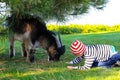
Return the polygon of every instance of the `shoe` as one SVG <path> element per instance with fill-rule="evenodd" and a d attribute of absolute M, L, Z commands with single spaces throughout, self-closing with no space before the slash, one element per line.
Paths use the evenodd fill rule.
<path fill-rule="evenodd" d="M 119 67 L 120 65 L 120 61 L 119 59 L 116 63 Z"/>
<path fill-rule="evenodd" d="M 119 60 L 113 65 L 111 66 L 115 67 L 120 67 L 120 61 Z"/>

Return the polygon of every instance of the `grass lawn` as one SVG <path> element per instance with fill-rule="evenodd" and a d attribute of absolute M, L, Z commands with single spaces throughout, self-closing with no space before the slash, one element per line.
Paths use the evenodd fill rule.
<path fill-rule="evenodd" d="M 66 46 L 66 50 L 65 54 L 61 57 L 61 61 L 57 62 L 49 62 L 47 61 L 47 57 L 48 55 L 43 51 L 45 50 L 40 49 L 36 52 L 35 57 L 35 62 L 33 63 L 29 63 L 25 62 L 25 58 L 21 56 L 21 54 L 20 43 L 18 42 L 14 43 L 16 44 L 15 46 L 16 54 L 11 60 L 8 55 L 9 51 L 9 44 L 7 40 L 5 41 L 0 41 L 0 80 L 120 80 L 120 67 L 113 67 L 109 69 L 101 68 L 93 68 L 89 70 L 85 71 L 77 70 L 69 70 L 66 68 L 68 64 L 65 63 L 76 57 L 72 55 L 69 50 L 69 47 L 72 41 L 73 41 L 76 39 L 83 41 L 84 44 L 113 44 L 120 53 L 120 32 L 111 32 L 109 33 L 105 33 L 87 34 L 76 34 L 66 35 L 62 35 L 63 44 L 67 45 Z M 82 61 L 81 63 L 77 65 L 82 65 L 83 63 Z"/>

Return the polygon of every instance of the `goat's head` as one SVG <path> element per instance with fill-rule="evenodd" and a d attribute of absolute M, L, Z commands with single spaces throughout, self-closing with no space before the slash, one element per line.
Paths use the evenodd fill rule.
<path fill-rule="evenodd" d="M 60 60 L 60 56 L 64 54 L 65 52 L 65 45 L 62 45 L 62 42 L 60 37 L 60 33 L 58 33 L 58 39 L 56 36 L 52 31 L 52 35 L 54 39 L 54 41 L 50 47 L 49 47 L 47 51 L 48 51 L 49 55 L 49 62 L 51 60 L 55 61 L 59 61 Z"/>

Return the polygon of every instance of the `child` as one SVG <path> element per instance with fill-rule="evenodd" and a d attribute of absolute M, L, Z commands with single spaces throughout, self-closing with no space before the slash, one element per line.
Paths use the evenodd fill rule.
<path fill-rule="evenodd" d="M 84 66 L 74 66 L 76 67 L 72 66 L 67 66 L 68 69 L 75 69 L 86 70 L 91 68 L 92 67 L 104 67 L 108 68 L 114 65 L 115 64 L 117 63 L 115 62 L 119 63 L 118 65 L 120 65 L 120 60 L 120 56 L 117 51 L 116 51 L 114 46 L 110 45 L 85 45 L 80 41 L 77 40 L 75 41 L 71 44 L 70 49 L 71 53 L 75 55 L 76 56 L 77 56 L 76 58 L 69 62 L 67 63 L 70 64 L 75 64 L 79 63 L 82 59 L 86 59 L 85 60 Z"/>

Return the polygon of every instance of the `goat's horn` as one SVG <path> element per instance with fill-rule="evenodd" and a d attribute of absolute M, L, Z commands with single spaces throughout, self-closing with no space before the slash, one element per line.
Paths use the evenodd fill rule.
<path fill-rule="evenodd" d="M 58 37 L 61 45 L 62 47 L 62 40 L 61 42 L 60 32 L 58 32 Z"/>

